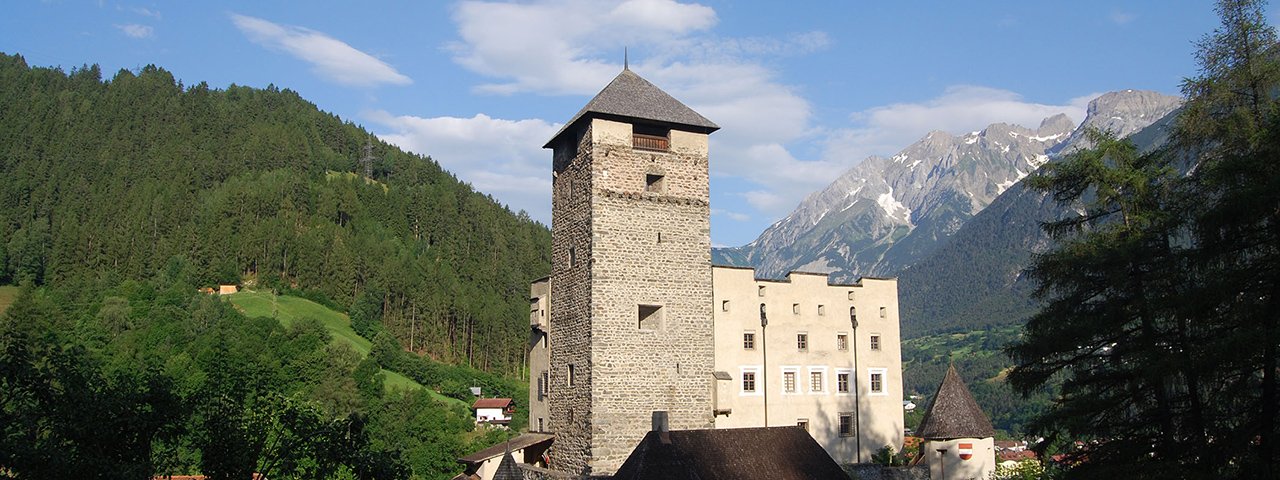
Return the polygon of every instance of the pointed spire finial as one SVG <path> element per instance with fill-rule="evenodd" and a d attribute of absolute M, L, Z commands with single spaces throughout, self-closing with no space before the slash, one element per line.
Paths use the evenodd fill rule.
<path fill-rule="evenodd" d="M 629 62 L 628 47 L 624 46 L 624 70 L 629 70 Z"/>

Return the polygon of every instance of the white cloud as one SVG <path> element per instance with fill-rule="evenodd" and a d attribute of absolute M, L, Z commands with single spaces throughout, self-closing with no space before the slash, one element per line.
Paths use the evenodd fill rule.
<path fill-rule="evenodd" d="M 940 130 L 956 134 L 979 130 L 993 123 L 1004 122 L 1035 129 L 1044 118 L 1063 112 L 1077 123 L 1083 120 L 1088 103 L 1095 95 L 1072 99 L 1063 105 L 1051 105 L 1028 102 L 1015 92 L 979 86 L 962 85 L 949 87 L 939 97 L 916 103 L 899 103 L 871 108 L 851 115 L 853 126 L 832 131 L 826 139 L 826 158 L 860 160 L 873 155 L 890 155 L 917 141 L 930 131 Z"/>
<path fill-rule="evenodd" d="M 369 87 L 383 84 L 402 85 L 412 84 L 412 80 L 388 64 L 341 41 L 320 32 L 301 27 L 276 24 L 266 20 L 237 14 L 230 14 L 232 21 L 251 41 L 269 48 L 282 51 L 311 64 L 315 73 L 332 81 L 344 85 Z"/>
<path fill-rule="evenodd" d="M 750 220 L 751 216 L 742 213 L 713 208 L 710 212 L 712 216 L 723 216 L 735 221 L 742 222 Z"/>
<path fill-rule="evenodd" d="M 126 36 L 138 39 L 149 38 L 153 36 L 154 31 L 152 27 L 138 24 L 125 24 L 123 25 L 115 25 L 115 27 L 123 32 Z"/>
<path fill-rule="evenodd" d="M 523 4 L 515 4 L 473 1 L 460 3 L 453 14 L 462 40 L 449 45 L 457 63 L 475 72 L 509 81 L 480 85 L 477 90 L 485 93 L 508 94 L 523 92 L 550 94 L 593 94 L 620 70 L 623 46 L 672 45 L 693 32 L 709 29 L 717 22 L 714 10 L 706 6 L 679 3 L 669 0 L 632 0 L 605 2 L 585 0 L 562 0 Z M 612 59 L 617 62 L 602 61 L 601 57 Z"/>
<path fill-rule="evenodd" d="M 427 118 L 405 115 L 397 116 L 384 111 L 374 111 L 363 114 L 370 121 L 388 129 L 378 137 L 411 152 L 430 156 L 448 170 L 481 191 L 492 195 L 515 210 L 525 210 L 535 219 L 550 225 L 550 151 L 539 148 L 558 130 L 559 126 L 535 119 L 515 120 L 496 119 L 480 113 L 470 118 L 444 117 Z"/>
<path fill-rule="evenodd" d="M 158 10 L 154 10 L 143 7 L 133 7 L 129 9 L 139 15 L 150 17 L 160 20 L 162 19 L 162 15 Z"/>

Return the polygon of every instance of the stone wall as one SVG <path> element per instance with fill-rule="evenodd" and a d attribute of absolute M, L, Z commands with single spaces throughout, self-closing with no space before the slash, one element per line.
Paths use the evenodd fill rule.
<path fill-rule="evenodd" d="M 550 369 L 548 392 L 549 429 L 557 436 L 550 452 L 551 468 L 571 472 L 585 472 L 591 453 L 591 436 L 590 419 L 592 408 L 591 378 L 592 332 L 591 303 L 592 207 L 590 195 L 593 179 L 591 173 L 592 133 L 589 125 L 575 136 L 566 134 L 567 139 L 578 139 L 576 145 L 560 145 L 555 148 L 553 168 L 552 264 L 549 323 Z M 570 367 L 574 375 L 572 387 L 569 380 Z"/>
<path fill-rule="evenodd" d="M 851 480 L 926 480 L 930 478 L 929 466 L 919 465 L 908 467 L 892 467 L 875 464 L 853 464 L 844 466 L 845 471 L 849 476 Z"/>
<path fill-rule="evenodd" d="M 577 155 L 569 159 L 568 148 L 557 148 L 553 206 L 553 261 L 551 314 L 552 426 L 557 437 L 552 456 L 552 468 L 584 474 L 609 474 L 617 469 L 651 427 L 651 411 L 669 411 L 671 429 L 711 428 L 711 393 L 714 350 L 712 337 L 707 135 L 672 130 L 668 152 L 633 149 L 631 124 L 593 118 L 578 145 Z M 575 387 L 567 389 L 567 366 L 574 365 Z M 657 189 L 649 182 L 654 174 L 663 176 Z M 574 248 L 577 266 L 570 268 L 569 249 Z"/>

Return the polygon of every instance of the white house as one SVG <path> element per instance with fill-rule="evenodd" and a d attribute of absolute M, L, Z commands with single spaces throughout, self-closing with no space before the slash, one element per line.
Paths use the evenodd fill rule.
<path fill-rule="evenodd" d="M 512 398 L 480 398 L 472 405 L 475 412 L 475 419 L 476 423 L 486 423 L 502 425 L 506 426 L 510 423 L 515 406 Z"/>

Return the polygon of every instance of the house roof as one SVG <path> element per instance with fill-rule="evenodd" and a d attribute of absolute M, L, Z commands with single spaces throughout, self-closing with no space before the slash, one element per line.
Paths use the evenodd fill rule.
<path fill-rule="evenodd" d="M 917 431 L 918 436 L 928 439 L 977 438 L 994 437 L 994 430 L 988 417 L 979 407 L 953 365 L 951 365 L 937 391 L 929 408 L 924 415 Z"/>
<path fill-rule="evenodd" d="M 681 129 L 704 133 L 710 133 L 719 129 L 717 125 L 696 112 L 627 68 L 618 75 L 552 137 L 543 148 L 550 148 L 565 133 L 581 120 L 598 117 L 628 120 L 645 120 Z"/>
<path fill-rule="evenodd" d="M 688 430 L 648 433 L 612 478 L 616 480 L 645 479 L 649 478 L 713 480 L 718 479 L 849 479 L 842 469 L 801 426 L 782 427 Z"/>
<path fill-rule="evenodd" d="M 472 407 L 476 409 L 483 408 L 505 408 L 514 402 L 511 398 L 480 398 L 475 401 Z"/>
<path fill-rule="evenodd" d="M 555 436 L 547 434 L 527 433 L 518 436 L 506 442 L 500 443 L 485 449 L 457 459 L 458 463 L 476 463 L 488 460 L 503 454 L 509 451 L 517 451 L 528 448 L 543 442 L 552 442 Z"/>

